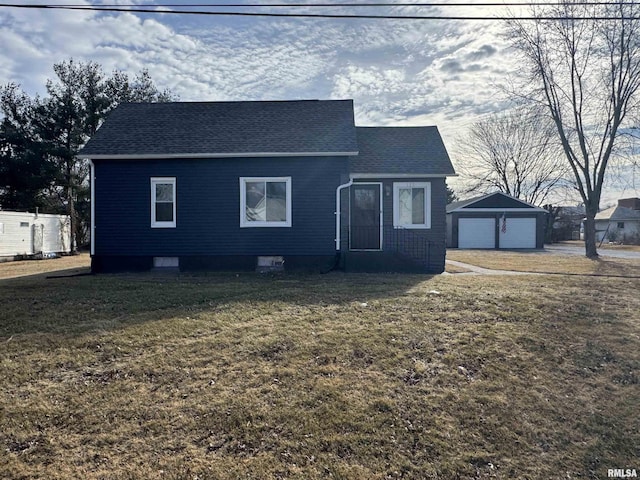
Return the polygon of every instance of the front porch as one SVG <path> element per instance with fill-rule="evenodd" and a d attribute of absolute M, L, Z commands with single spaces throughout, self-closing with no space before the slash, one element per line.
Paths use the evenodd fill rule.
<path fill-rule="evenodd" d="M 432 244 L 425 236 L 423 231 L 390 227 L 362 227 L 352 226 L 347 228 L 347 235 L 342 242 L 340 261 L 340 267 L 346 271 L 361 272 L 395 272 L 418 273 L 439 273 L 432 264 Z M 370 248 L 361 248 L 366 242 Z M 367 243 L 364 239 L 369 239 Z"/>

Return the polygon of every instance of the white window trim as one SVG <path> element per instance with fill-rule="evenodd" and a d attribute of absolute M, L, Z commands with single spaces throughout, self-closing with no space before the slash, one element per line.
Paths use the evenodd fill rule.
<path fill-rule="evenodd" d="M 292 209 L 291 186 L 291 177 L 239 177 L 240 187 L 240 228 L 266 227 L 292 227 Z M 246 209 L 246 186 L 247 182 L 286 182 L 286 221 L 251 221 L 247 220 L 245 215 Z"/>
<path fill-rule="evenodd" d="M 393 182 L 393 222 L 394 228 L 415 229 L 431 229 L 431 182 Z M 400 213 L 399 190 L 405 188 L 425 188 L 425 224 L 403 224 L 399 223 Z"/>
<path fill-rule="evenodd" d="M 151 199 L 151 228 L 176 228 L 176 206 L 177 202 L 176 189 L 176 177 L 151 177 L 150 181 Z M 156 201 L 156 184 L 171 184 L 173 188 L 173 221 L 156 221 L 156 207 L 155 209 Z"/>

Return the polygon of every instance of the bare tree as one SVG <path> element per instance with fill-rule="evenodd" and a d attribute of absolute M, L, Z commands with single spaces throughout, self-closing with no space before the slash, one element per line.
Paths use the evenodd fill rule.
<path fill-rule="evenodd" d="M 615 157 L 615 149 L 627 116 L 636 106 L 636 95 L 640 86 L 640 32 L 639 7 L 637 3 L 620 1 L 590 3 L 562 0 L 556 5 L 533 10 L 534 21 L 510 20 L 508 26 L 512 44 L 520 55 L 524 69 L 523 88 L 518 94 L 544 105 L 553 120 L 561 144 L 586 210 L 585 233 L 585 249 L 587 258 L 597 257 L 595 223 L 594 218 L 598 210 L 607 167 L 611 159 Z"/>
<path fill-rule="evenodd" d="M 494 114 L 472 124 L 459 152 L 466 161 L 460 169 L 467 183 L 466 192 L 486 193 L 497 190 L 537 205 L 543 205 L 551 193 L 566 187 L 567 167 L 557 141 L 553 125 L 542 112 L 519 106 L 508 113 Z"/>
<path fill-rule="evenodd" d="M 126 73 L 117 71 L 108 77 L 96 62 L 77 62 L 70 60 L 54 64 L 55 79 L 46 82 L 47 97 L 32 99 L 15 84 L 0 87 L 0 201 L 15 208 L 28 208 L 43 206 L 44 199 L 56 199 L 44 210 L 65 211 L 69 214 L 72 243 L 71 247 L 74 251 L 84 236 L 90 213 L 88 176 L 89 168 L 87 161 L 76 157 L 79 150 L 96 131 L 108 113 L 120 103 L 125 101 L 152 102 L 172 101 L 172 92 L 158 90 L 147 71 L 143 70 L 133 79 Z"/>

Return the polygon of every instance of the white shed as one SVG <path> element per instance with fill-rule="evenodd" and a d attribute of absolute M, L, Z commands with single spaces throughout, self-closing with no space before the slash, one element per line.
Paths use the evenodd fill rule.
<path fill-rule="evenodd" d="M 68 215 L 42 214 L 23 212 L 6 211 L 0 210 L 0 258 L 53 253 L 68 253 L 71 249 L 70 221 Z"/>

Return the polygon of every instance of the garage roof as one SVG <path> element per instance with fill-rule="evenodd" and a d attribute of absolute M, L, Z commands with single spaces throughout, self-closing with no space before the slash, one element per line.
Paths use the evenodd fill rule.
<path fill-rule="evenodd" d="M 545 212 L 545 210 L 534 205 L 509 195 L 502 192 L 494 192 L 492 193 L 448 204 L 446 209 L 447 213 L 466 211 L 488 211 L 492 210 L 501 211 L 517 210 L 518 211 Z"/>

